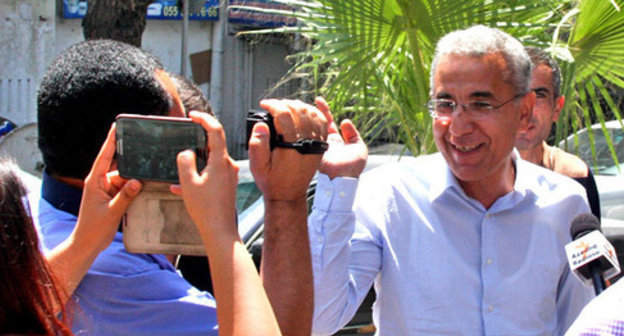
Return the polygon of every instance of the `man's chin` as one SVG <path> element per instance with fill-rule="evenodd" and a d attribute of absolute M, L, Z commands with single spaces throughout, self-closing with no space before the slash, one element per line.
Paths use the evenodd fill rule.
<path fill-rule="evenodd" d="M 536 144 L 532 141 L 529 139 L 522 138 L 518 138 L 515 143 L 515 147 L 519 150 L 523 151 L 525 150 L 529 150 L 535 148 L 540 143 Z"/>

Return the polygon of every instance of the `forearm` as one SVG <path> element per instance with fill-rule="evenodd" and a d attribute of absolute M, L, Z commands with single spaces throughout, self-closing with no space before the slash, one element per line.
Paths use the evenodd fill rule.
<path fill-rule="evenodd" d="M 204 243 L 207 251 L 210 268 L 214 270 L 211 274 L 217 305 L 217 316 L 221 335 L 279 335 L 279 329 L 271 308 L 270 304 L 255 267 L 244 245 L 235 234 L 226 234 L 221 236 L 204 237 Z"/>
<path fill-rule="evenodd" d="M 87 241 L 76 238 L 76 234 L 72 234 L 64 241 L 47 254 L 46 258 L 54 274 L 62 288 L 61 297 L 64 303 L 69 298 L 78 286 L 99 253 L 101 252 L 98 246 Z"/>
<path fill-rule="evenodd" d="M 307 224 L 307 205 L 305 196 L 296 201 L 265 201 L 265 228 L 261 270 L 263 284 L 274 310 L 283 335 L 310 335 L 314 307 L 313 296 L 313 281 Z"/>

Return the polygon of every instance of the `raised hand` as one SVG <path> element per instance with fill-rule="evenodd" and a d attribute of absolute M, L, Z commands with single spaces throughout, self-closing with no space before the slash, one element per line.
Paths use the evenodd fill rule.
<path fill-rule="evenodd" d="M 308 186 L 321 161 L 321 154 L 300 154 L 295 149 L 276 148 L 271 152 L 269 145 L 269 129 L 265 123 L 257 123 L 253 129 L 249 144 L 250 168 L 255 179 L 257 185 L 262 192 L 266 200 L 274 200 L 285 201 L 305 198 Z M 285 142 L 293 142 L 304 138 L 321 140 L 325 141 L 327 136 L 327 121 L 323 114 L 315 107 L 304 103 L 298 100 L 285 100 L 270 99 L 259 102 L 261 106 L 273 115 L 275 126 L 277 133 L 283 135 Z"/>
<path fill-rule="evenodd" d="M 136 180 L 126 180 L 120 177 L 117 171 L 111 171 L 113 157 L 115 150 L 115 128 L 113 124 L 84 184 L 84 190 L 81 202 L 77 223 L 71 235 L 49 253 L 46 257 L 52 269 L 64 290 L 63 300 L 67 299 L 74 291 L 94 261 L 98 254 L 108 247 L 113 240 L 123 215 L 132 201 L 138 194 L 141 188 L 141 183 Z"/>
<path fill-rule="evenodd" d="M 197 226 L 202 237 L 209 261 L 214 292 L 217 302 L 217 316 L 219 324 L 219 334 L 226 335 L 279 335 L 279 327 L 268 299 L 254 265 L 244 245 L 238 235 L 235 220 L 236 216 L 235 202 L 238 168 L 227 152 L 224 130 L 220 123 L 207 113 L 192 112 L 188 115 L 195 122 L 199 123 L 207 131 L 209 154 L 206 167 L 199 173 L 196 168 L 195 155 L 192 151 L 185 151 L 179 154 L 177 158 L 180 185 L 171 188 L 173 193 L 181 192 L 187 210 Z"/>
<path fill-rule="evenodd" d="M 347 119 L 343 120 L 340 125 L 340 134 L 331 114 L 329 106 L 323 97 L 317 97 L 315 102 L 318 108 L 324 115 L 330 124 L 328 131 L 328 135 L 329 149 L 323 156 L 319 171 L 328 175 L 330 179 L 337 177 L 353 177 L 357 178 L 365 168 L 368 155 L 368 150 L 358 131 L 351 121 Z"/>
<path fill-rule="evenodd" d="M 313 283 L 311 261 L 307 228 L 307 190 L 310 182 L 318 168 L 321 160 L 322 154 L 301 154 L 294 149 L 276 148 L 271 152 L 269 143 L 270 137 L 268 126 L 263 123 L 257 123 L 254 127 L 249 145 L 250 167 L 257 185 L 263 193 L 265 206 L 264 239 L 261 268 L 263 283 L 276 315 L 282 334 L 287 335 L 310 335 L 313 310 Z M 299 101 L 270 99 L 261 101 L 260 105 L 273 115 L 276 132 L 283 135 L 285 142 L 293 142 L 303 138 L 313 139 L 326 141 L 328 123 L 322 112 L 315 107 Z"/>
<path fill-rule="evenodd" d="M 77 224 L 73 236 L 78 236 L 97 247 L 98 253 L 106 248 L 112 241 L 117 230 L 122 217 L 132 201 L 138 194 L 141 188 L 141 183 L 137 180 L 126 180 L 120 177 L 116 170 L 111 171 L 112 162 L 115 151 L 115 124 L 109 131 L 108 135 L 95 161 L 89 174 L 85 179 L 83 196 L 81 202 Z"/>
<path fill-rule="evenodd" d="M 180 182 L 180 186 L 172 186 L 172 192 L 182 195 L 187 210 L 200 231 L 202 237 L 212 239 L 216 233 L 226 233 L 238 235 L 236 230 L 235 223 L 236 210 L 235 206 L 238 168 L 236 164 L 228 154 L 226 146 L 225 134 L 222 125 L 213 117 L 207 114 L 193 111 L 189 113 L 189 117 L 195 122 L 200 124 L 207 132 L 208 138 L 208 158 L 206 166 L 201 172 L 197 172 L 195 154 L 191 151 L 184 151 L 179 154 L 177 159 Z M 204 236 L 209 233 L 209 237 Z"/>

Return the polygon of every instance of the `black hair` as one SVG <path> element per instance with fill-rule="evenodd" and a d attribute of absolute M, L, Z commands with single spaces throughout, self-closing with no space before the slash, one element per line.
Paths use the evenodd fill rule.
<path fill-rule="evenodd" d="M 189 79 L 177 73 L 168 73 L 177 90 L 185 110 L 185 114 L 191 111 L 197 111 L 209 113 L 210 115 L 214 115 L 212 109 L 210 102 L 205 97 L 202 91 Z"/>
<path fill-rule="evenodd" d="M 561 83 L 562 81 L 560 68 L 556 61 L 551 57 L 549 53 L 538 47 L 532 46 L 526 46 L 525 48 L 530 58 L 534 69 L 541 65 L 545 65 L 551 69 L 552 73 L 552 77 L 553 97 L 554 99 L 558 98 L 561 94 Z"/>
<path fill-rule="evenodd" d="M 112 123 L 118 114 L 125 113 L 160 115 L 166 115 L 173 104 L 169 95 L 155 77 L 155 70 L 163 68 L 162 64 L 151 54 L 141 49 L 122 42 L 110 40 L 89 40 L 71 46 L 55 59 L 48 68 L 39 88 L 37 97 L 38 119 L 38 142 L 48 174 L 85 179 Z"/>

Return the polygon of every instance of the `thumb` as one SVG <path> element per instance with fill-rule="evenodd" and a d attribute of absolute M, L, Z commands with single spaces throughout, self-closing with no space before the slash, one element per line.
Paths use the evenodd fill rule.
<path fill-rule="evenodd" d="M 346 119 L 341 122 L 340 128 L 341 128 L 342 135 L 346 143 L 356 143 L 363 142 L 359 132 L 351 120 Z"/>
<path fill-rule="evenodd" d="M 195 178 L 199 177 L 196 168 L 196 160 L 195 155 L 191 150 L 186 150 L 179 153 L 177 157 L 178 177 L 179 175 L 180 184 L 183 189 L 190 185 Z"/>
<path fill-rule="evenodd" d="M 252 174 L 261 173 L 269 166 L 271 152 L 270 145 L 270 132 L 268 126 L 264 123 L 256 123 L 253 128 L 249 143 L 249 148 L 248 152 L 250 168 L 252 172 Z"/>
<path fill-rule="evenodd" d="M 142 187 L 141 183 L 137 180 L 133 179 L 125 183 L 119 192 L 114 197 L 111 202 L 111 215 L 120 218 L 125 213 L 127 208 L 139 193 Z"/>

